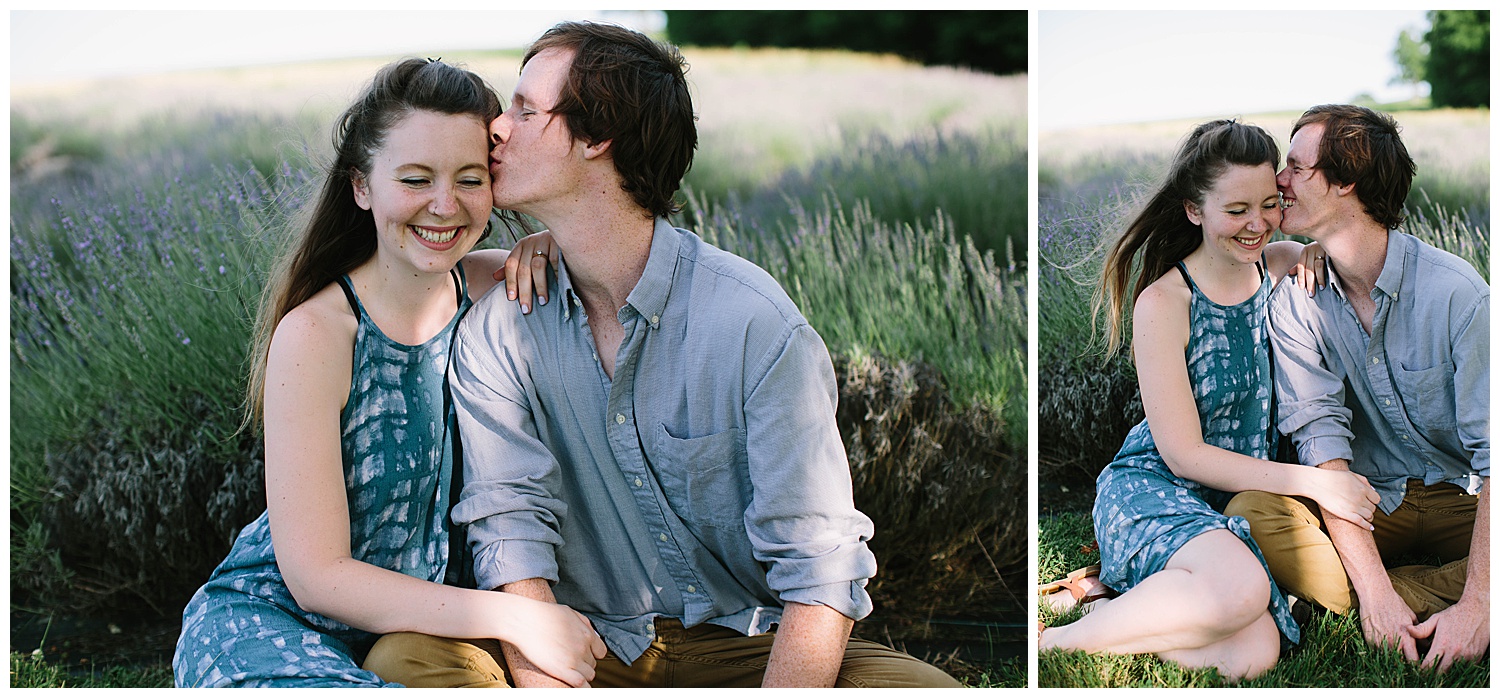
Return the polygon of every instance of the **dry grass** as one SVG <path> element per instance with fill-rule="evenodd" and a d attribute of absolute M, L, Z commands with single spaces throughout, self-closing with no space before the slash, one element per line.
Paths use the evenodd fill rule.
<path fill-rule="evenodd" d="M 1262 127 L 1278 140 L 1284 151 L 1292 127 L 1301 112 L 1241 115 L 1228 114 L 1199 118 L 1040 132 L 1038 136 L 1039 161 L 1046 168 L 1064 170 L 1081 162 L 1093 162 L 1101 159 L 1168 158 L 1193 126 L 1213 118 L 1240 117 L 1242 121 Z M 1441 110 L 1397 112 L 1393 115 L 1402 127 L 1402 137 L 1418 167 L 1433 167 L 1464 172 L 1488 173 L 1490 129 L 1488 110 Z"/>

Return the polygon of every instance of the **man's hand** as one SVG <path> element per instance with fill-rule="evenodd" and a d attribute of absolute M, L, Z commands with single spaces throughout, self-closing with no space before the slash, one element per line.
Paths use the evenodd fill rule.
<path fill-rule="evenodd" d="M 1465 588 L 1458 603 L 1431 616 L 1412 630 L 1416 638 L 1432 638 L 1422 667 L 1436 666 L 1439 672 L 1446 671 L 1455 660 L 1480 658 L 1489 647 L 1489 480 L 1487 476 L 1482 482 L 1477 501 L 1474 528 L 1467 565 Z"/>
<path fill-rule="evenodd" d="M 1489 616 L 1487 603 L 1471 602 L 1466 598 L 1458 603 L 1429 617 L 1426 621 L 1414 627 L 1411 632 L 1415 638 L 1432 638 L 1431 644 L 1422 663 L 1423 668 L 1436 667 L 1439 672 L 1444 672 L 1457 660 L 1464 659 L 1473 660 L 1482 657 L 1489 646 Z"/>
<path fill-rule="evenodd" d="M 1362 630 L 1367 642 L 1373 645 L 1396 647 L 1408 662 L 1415 662 L 1419 660 L 1413 629 L 1417 617 L 1400 597 L 1392 590 L 1387 594 L 1371 595 L 1370 599 L 1359 598 L 1359 611 Z"/>

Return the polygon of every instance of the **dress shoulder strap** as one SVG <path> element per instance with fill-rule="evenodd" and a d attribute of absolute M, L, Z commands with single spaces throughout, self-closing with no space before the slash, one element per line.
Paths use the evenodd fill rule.
<path fill-rule="evenodd" d="M 460 261 L 450 272 L 450 276 L 454 279 L 458 305 L 462 306 L 468 294 L 466 277 L 462 270 L 464 264 Z"/>
<path fill-rule="evenodd" d="M 1183 261 L 1178 261 L 1174 265 L 1190 289 L 1196 292 L 1197 290 L 1196 286 L 1188 272 Z"/>
<path fill-rule="evenodd" d="M 353 291 L 351 282 L 347 275 L 341 275 L 337 280 L 350 306 L 351 310 L 357 318 L 361 316 L 360 307 L 356 296 Z"/>

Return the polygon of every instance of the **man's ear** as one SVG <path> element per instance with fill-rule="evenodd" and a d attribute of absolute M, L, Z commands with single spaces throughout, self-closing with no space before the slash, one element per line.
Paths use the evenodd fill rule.
<path fill-rule="evenodd" d="M 594 159 L 608 154 L 612 145 L 612 140 L 605 140 L 592 144 L 586 145 L 584 149 L 584 155 L 585 159 Z"/>
<path fill-rule="evenodd" d="M 1345 197 L 1354 195 L 1355 184 L 1351 182 L 1338 186 L 1334 188 L 1337 194 L 1337 195 Z"/>
<path fill-rule="evenodd" d="M 1202 226 L 1202 221 L 1201 212 L 1198 206 L 1192 202 L 1184 200 L 1183 204 L 1185 213 L 1188 219 L 1195 225 Z"/>
<path fill-rule="evenodd" d="M 371 210 L 370 199 L 370 194 L 367 180 L 365 176 L 357 170 L 350 170 L 350 177 L 354 198 L 358 206 L 362 209 L 367 210 Z"/>

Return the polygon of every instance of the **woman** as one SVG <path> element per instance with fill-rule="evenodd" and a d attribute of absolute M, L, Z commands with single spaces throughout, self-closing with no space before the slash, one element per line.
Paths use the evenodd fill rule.
<path fill-rule="evenodd" d="M 1263 129 L 1230 121 L 1217 121 L 1197 126 L 1177 152 L 1166 181 L 1108 254 L 1096 308 L 1105 310 L 1109 354 L 1120 349 L 1127 285 L 1139 257 L 1133 288 L 1133 349 L 1146 419 L 1132 430 L 1118 455 L 1098 478 L 1093 520 L 1102 558 L 1098 576 L 1075 572 L 1064 589 L 1042 599 L 1056 609 L 1118 589 L 1119 598 L 1100 600 L 1081 621 L 1041 631 L 1040 647 L 1129 654 L 1148 652 L 1189 667 L 1214 667 L 1231 680 L 1259 675 L 1275 664 L 1282 642 L 1300 639 L 1285 599 L 1275 586 L 1243 519 L 1231 519 L 1219 513 L 1233 491 L 1261 490 L 1312 498 L 1330 515 L 1367 523 L 1378 498 L 1361 476 L 1269 461 L 1277 442 L 1266 305 L 1273 286 L 1295 263 L 1302 246 L 1290 242 L 1266 243 L 1282 219 L 1274 172 L 1280 156 L 1274 141 Z"/>
<path fill-rule="evenodd" d="M 444 380 L 452 332 L 472 300 L 490 288 L 503 252 L 469 252 L 486 233 L 491 209 L 487 124 L 501 112 L 498 97 L 477 75 L 436 61 L 408 59 L 383 68 L 359 100 L 343 114 L 335 137 L 336 157 L 296 250 L 278 266 L 262 309 L 250 389 L 251 414 L 264 420 L 268 512 L 244 529 L 227 558 L 188 604 L 173 665 L 178 686 L 268 686 L 381 685 L 381 679 L 358 664 L 379 634 L 408 630 L 465 638 L 497 638 L 517 645 L 530 660 L 569 685 L 585 685 L 605 648 L 585 618 L 567 608 L 507 594 L 444 585 L 461 571 L 448 565 L 451 544 L 446 521 L 453 491 L 454 419 Z"/>

